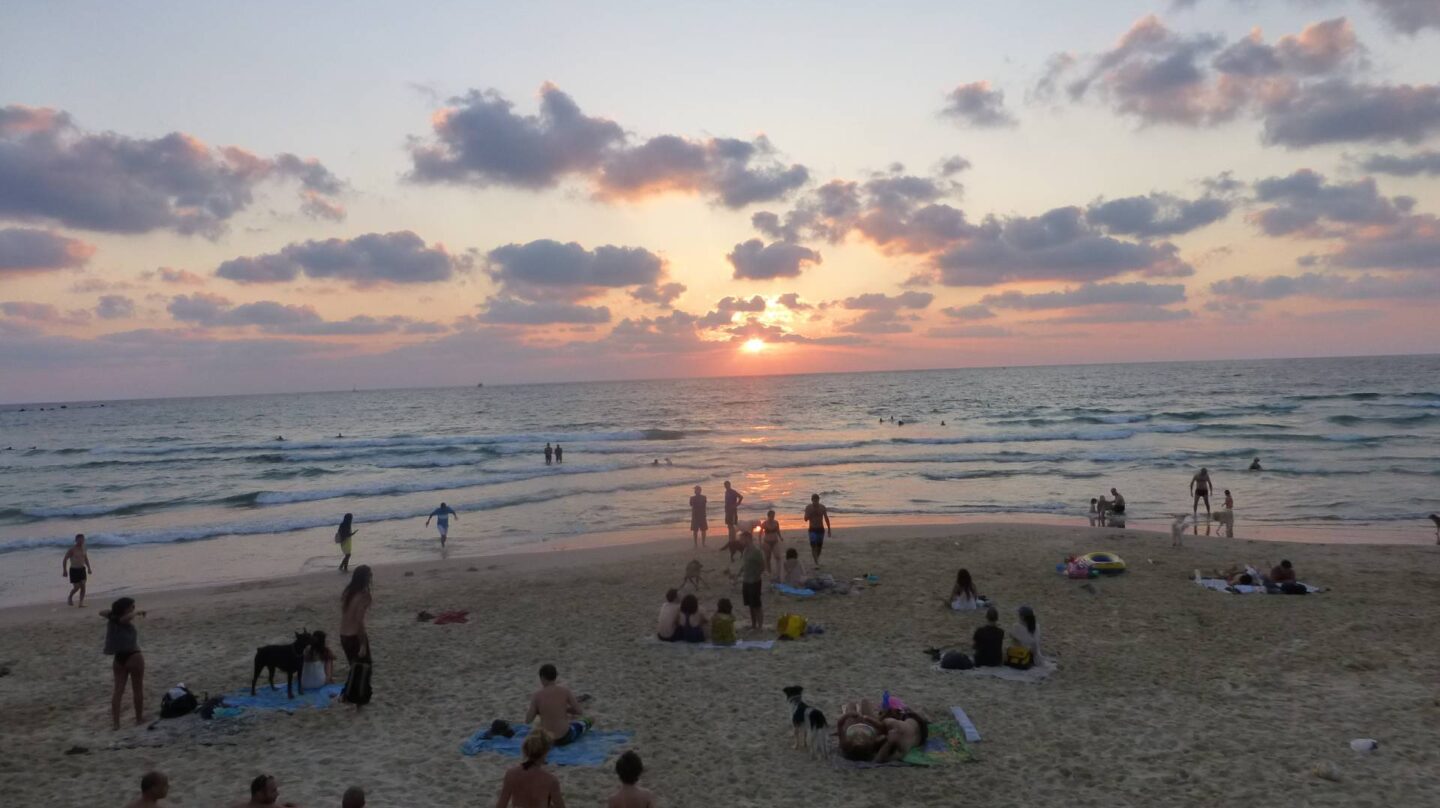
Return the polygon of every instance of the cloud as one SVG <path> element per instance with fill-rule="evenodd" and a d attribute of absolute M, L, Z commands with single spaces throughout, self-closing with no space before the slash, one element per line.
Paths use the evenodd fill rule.
<path fill-rule="evenodd" d="M 475 318 L 480 322 L 492 324 L 517 325 L 568 324 L 601 324 L 611 322 L 610 308 L 603 306 L 594 307 L 562 301 L 531 302 L 510 297 L 492 297 L 482 304 L 483 311 Z"/>
<path fill-rule="evenodd" d="M 1408 197 L 1387 198 L 1381 195 L 1373 179 L 1366 178 L 1349 183 L 1331 183 L 1323 175 L 1308 169 L 1302 169 L 1287 176 L 1262 179 L 1254 184 L 1255 201 L 1267 205 L 1250 214 L 1250 219 L 1270 236 L 1297 235 L 1317 236 L 1329 232 L 1319 224 L 1326 222 L 1348 225 L 1370 225 L 1396 223 L 1415 201 Z"/>
<path fill-rule="evenodd" d="M 844 299 L 840 304 L 846 309 L 864 312 L 857 319 L 839 326 L 841 332 L 859 334 L 882 334 L 907 333 L 913 330 L 911 323 L 918 318 L 903 312 L 927 308 L 933 301 L 934 295 L 926 292 L 909 291 L 892 296 L 881 293 L 868 293 Z"/>
<path fill-rule="evenodd" d="M 639 301 L 665 307 L 669 307 L 688 289 L 683 283 L 671 282 L 650 286 L 642 286 L 630 291 L 630 296 Z"/>
<path fill-rule="evenodd" d="M 473 91 L 455 98 L 432 116 L 433 139 L 412 141 L 410 148 L 413 167 L 409 178 L 416 182 L 507 186 L 536 190 L 552 188 L 571 176 L 590 182 L 598 200 L 632 200 L 672 192 L 700 194 L 726 207 L 739 208 L 755 202 L 781 199 L 807 182 L 810 175 L 804 165 L 779 163 L 773 146 L 763 135 L 747 141 L 733 138 L 694 139 L 676 135 L 659 135 L 632 146 L 624 129 L 612 120 L 585 115 L 570 96 L 548 82 L 541 88 L 539 115 L 516 115 L 512 103 L 494 91 Z"/>
<path fill-rule="evenodd" d="M 21 274 L 80 268 L 86 264 L 95 252 L 95 246 L 44 230 L 28 228 L 0 228 L 0 278 Z"/>
<path fill-rule="evenodd" d="M 904 309 L 923 309 L 929 306 L 934 299 L 934 295 L 926 292 L 907 291 L 898 295 L 890 296 L 880 293 L 868 293 L 844 299 L 842 303 L 844 308 L 852 310 L 894 312 Z"/>
<path fill-rule="evenodd" d="M 536 299 L 537 295 L 558 296 L 573 300 L 591 297 L 608 289 L 638 286 L 655 286 L 664 276 L 666 265 L 661 257 L 643 248 L 603 245 L 589 251 L 575 242 L 563 243 L 546 238 L 522 244 L 514 243 L 493 249 L 486 256 L 487 271 L 506 291 L 521 297 Z"/>
<path fill-rule="evenodd" d="M 1145 304 L 1133 304 L 1110 308 L 1103 311 L 1085 313 L 1047 319 L 1043 322 L 1054 324 L 1112 324 L 1170 322 L 1191 319 L 1193 313 L 1186 309 L 1171 309 Z"/>
<path fill-rule="evenodd" d="M 754 279 L 763 280 L 798 276 L 806 266 L 821 263 L 822 259 L 818 252 L 797 244 L 778 242 L 767 244 L 757 237 L 738 244 L 725 256 L 733 268 L 733 277 L 737 279 Z"/>
<path fill-rule="evenodd" d="M 713 328 L 731 325 L 733 321 L 733 315 L 737 313 L 763 313 L 767 308 L 766 299 L 758 295 L 754 295 L 749 300 L 727 296 L 718 301 L 715 309 L 697 321 L 698 328 Z"/>
<path fill-rule="evenodd" d="M 94 313 L 101 319 L 121 319 L 132 317 L 135 311 L 135 303 L 131 298 L 121 295 L 102 295 L 99 300 Z"/>
<path fill-rule="evenodd" d="M 793 311 L 799 311 L 813 308 L 810 304 L 802 302 L 798 293 L 784 293 L 777 298 L 779 304 Z"/>
<path fill-rule="evenodd" d="M 878 335 L 884 334 L 909 333 L 914 329 L 909 322 L 905 322 L 895 311 L 870 310 L 865 312 L 856 320 L 840 325 L 838 330 L 845 333 Z"/>
<path fill-rule="evenodd" d="M 1186 290 L 1183 284 L 1153 284 L 1142 282 L 1124 283 L 1087 283 L 1080 286 L 1060 291 L 1033 293 L 1010 291 L 985 296 L 981 301 L 984 305 L 999 308 L 1027 310 L 1059 309 L 1114 304 L 1139 304 L 1159 306 L 1185 301 Z"/>
<path fill-rule="evenodd" d="M 412 333 L 434 333 L 435 325 L 400 316 L 378 318 L 367 315 L 357 315 L 346 320 L 326 321 L 312 306 L 288 304 L 266 300 L 236 305 L 222 296 L 203 292 L 171 297 L 167 310 L 175 320 L 207 328 L 256 328 L 265 333 L 316 336 L 347 336 L 391 333 L 403 330 Z"/>
<path fill-rule="evenodd" d="M 256 187 L 266 182 L 286 180 L 299 184 L 304 209 L 333 219 L 344 215 L 336 199 L 343 186 L 321 163 L 284 153 L 267 159 L 236 147 L 212 148 L 192 136 L 177 131 L 155 139 L 134 138 L 114 133 L 88 133 L 78 128 L 67 113 L 54 110 L 12 106 L 0 108 L 0 217 L 26 221 L 46 221 L 89 230 L 138 234 L 162 229 L 217 238 L 230 218 L 253 204 Z"/>
<path fill-rule="evenodd" d="M 178 285 L 204 285 L 207 281 L 203 276 L 187 270 L 161 267 L 146 275 L 152 276 L 163 283 Z"/>
<path fill-rule="evenodd" d="M 1358 228 L 1346 234 L 1346 240 L 1338 250 L 1322 258 L 1326 262 L 1339 267 L 1354 269 L 1440 269 L 1440 220 L 1429 214 L 1408 216 L 1393 225 Z"/>
<path fill-rule="evenodd" d="M 783 218 L 773 212 L 763 211 L 752 215 L 752 224 L 768 237 L 787 243 L 816 238 L 838 244 L 854 232 L 889 254 L 926 254 L 942 248 L 973 232 L 963 212 L 941 201 L 959 194 L 961 186 L 942 173 L 941 177 L 925 177 L 907 174 L 901 165 L 874 175 L 864 182 L 832 180 L 806 195 Z"/>
<path fill-rule="evenodd" d="M 1364 171 L 1400 176 L 1411 177 L 1421 175 L 1432 176 L 1440 176 L 1440 151 L 1418 151 L 1408 155 L 1394 155 L 1372 154 L 1360 160 L 1359 165 Z"/>
<path fill-rule="evenodd" d="M 927 337 L 943 339 L 998 338 L 1011 336 L 1014 332 L 1004 327 L 992 325 L 972 325 L 970 326 L 945 326 L 930 328 L 924 333 Z"/>
<path fill-rule="evenodd" d="M 1430 0 L 1367 0 L 1387 23 L 1396 30 L 1413 35 L 1425 28 L 1432 28 L 1440 30 L 1440 5 Z"/>
<path fill-rule="evenodd" d="M 1179 277 L 1193 274 L 1193 268 L 1178 257 L 1178 248 L 1169 242 L 1139 243 L 1118 240 L 1085 223 L 1083 211 L 1076 207 L 1058 208 L 1036 217 L 988 217 L 971 238 L 944 251 L 935 259 L 941 282 L 953 286 L 984 286 L 1016 281 L 1047 280 L 1095 281 L 1135 271 L 1150 277 Z"/>
<path fill-rule="evenodd" d="M 994 318 L 996 316 L 989 306 L 982 304 L 974 304 L 960 307 L 947 307 L 941 310 L 948 317 L 958 320 L 977 320 Z"/>
<path fill-rule="evenodd" d="M 1383 142 L 1398 141 L 1416 143 L 1440 131 L 1440 85 L 1379 85 L 1354 83 L 1342 78 L 1306 87 L 1295 95 L 1274 104 L 1264 120 L 1264 138 L 1267 143 L 1296 148 L 1343 142 Z"/>
<path fill-rule="evenodd" d="M 1184 234 L 1224 219 L 1231 212 L 1232 204 L 1228 201 L 1211 195 L 1189 201 L 1163 192 L 1143 196 L 1134 196 L 1106 201 L 1101 199 L 1090 204 L 1086 210 L 1086 219 L 1090 224 L 1101 227 L 1113 235 L 1129 235 L 1145 238 L 1165 237 Z"/>
<path fill-rule="evenodd" d="M 1213 294 L 1231 301 L 1265 301 L 1296 297 L 1307 297 L 1342 300 L 1396 299 L 1431 298 L 1440 297 L 1440 276 L 1426 273 L 1409 273 L 1383 276 L 1367 274 L 1356 277 L 1313 272 L 1294 276 L 1280 275 L 1263 277 L 1237 276 L 1212 283 L 1209 288 Z"/>
<path fill-rule="evenodd" d="M 88 312 L 78 311 L 63 313 L 55 306 L 51 304 L 23 301 L 0 301 L 0 313 L 7 317 L 35 324 L 79 324 L 88 320 Z M 7 351 L 1 353 L 5 353 L 13 348 L 7 345 Z"/>
<path fill-rule="evenodd" d="M 942 114 L 955 119 L 960 124 L 980 128 L 1010 127 L 1016 125 L 1017 121 L 1004 107 L 1004 91 L 991 88 L 987 80 L 960 85 L 947 94 Z"/>
<path fill-rule="evenodd" d="M 221 263 L 216 271 L 217 276 L 241 283 L 277 283 L 293 281 L 302 275 L 314 279 L 339 279 L 361 286 L 389 283 L 401 284 L 438 282 L 450 279 L 458 269 L 469 266 L 467 260 L 449 254 L 442 245 L 427 247 L 419 236 L 409 230 L 383 234 L 373 233 L 349 239 L 313 240 L 291 244 L 276 253 L 234 259 Z"/>

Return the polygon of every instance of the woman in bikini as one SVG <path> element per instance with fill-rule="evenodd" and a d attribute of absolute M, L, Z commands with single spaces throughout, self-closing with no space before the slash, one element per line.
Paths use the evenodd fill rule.
<path fill-rule="evenodd" d="M 779 568 L 782 563 L 780 545 L 783 539 L 776 515 L 775 510 L 768 510 L 766 519 L 761 526 L 763 532 L 762 547 L 765 557 L 766 573 L 773 576 L 772 565 L 772 557 L 774 564 L 774 568 Z"/>
<path fill-rule="evenodd" d="M 1207 509 L 1207 517 L 1211 515 L 1211 508 L 1209 495 L 1213 488 L 1213 484 L 1208 473 L 1208 468 L 1203 468 L 1192 477 L 1190 485 L 1190 490 L 1193 497 L 1192 512 L 1198 515 L 1198 504 L 1203 498 Z"/>
<path fill-rule="evenodd" d="M 138 642 L 138 631 L 132 620 L 137 616 L 145 613 L 135 611 L 135 601 L 127 596 L 116 600 L 108 611 L 101 612 L 100 616 L 106 620 L 106 634 L 103 653 L 113 657 L 112 670 L 114 683 L 111 702 L 112 723 L 115 730 L 120 728 L 121 703 L 127 680 L 130 684 L 136 725 L 143 725 L 143 686 L 145 661 Z"/>

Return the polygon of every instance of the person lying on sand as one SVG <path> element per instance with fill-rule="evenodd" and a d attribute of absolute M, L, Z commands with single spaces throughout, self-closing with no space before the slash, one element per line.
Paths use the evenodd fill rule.
<path fill-rule="evenodd" d="M 656 804 L 654 794 L 648 790 L 636 785 L 644 769 L 640 756 L 635 751 L 631 750 L 622 754 L 616 763 L 615 770 L 621 782 L 620 786 L 608 799 L 606 808 L 655 808 Z"/>
<path fill-rule="evenodd" d="M 563 746 L 577 741 L 589 727 L 589 723 L 583 720 L 583 711 L 571 690 L 557 683 L 558 672 L 554 665 L 546 663 L 539 670 L 540 688 L 532 696 L 526 717 L 526 724 L 532 724 L 536 718 L 540 718 L 540 727 L 552 737 L 556 746 Z"/>
<path fill-rule="evenodd" d="M 924 717 L 908 709 L 898 708 L 880 710 L 867 699 L 842 706 L 842 714 L 837 726 L 842 755 L 852 760 L 866 760 L 881 763 L 902 759 L 912 750 L 925 744 L 928 737 L 928 723 Z M 870 757 L 853 757 L 868 752 Z M 869 731 L 855 727 L 869 727 Z"/>
<path fill-rule="evenodd" d="M 517 808 L 564 808 L 565 804 L 558 777 L 543 768 L 552 745 L 547 732 L 541 731 L 528 735 L 522 745 L 523 762 L 507 770 L 502 783 L 502 788 L 496 803 L 497 808 L 508 808 L 513 805 Z"/>
<path fill-rule="evenodd" d="M 160 771 L 151 771 L 143 775 L 140 781 L 141 794 L 127 804 L 124 808 L 149 808 L 160 805 L 160 801 L 168 795 L 168 777 Z"/>
<path fill-rule="evenodd" d="M 841 756 L 847 760 L 862 762 L 873 761 L 876 755 L 886 739 L 886 728 L 878 717 L 851 710 L 855 705 L 847 705 L 837 722 L 837 731 L 838 746 Z"/>

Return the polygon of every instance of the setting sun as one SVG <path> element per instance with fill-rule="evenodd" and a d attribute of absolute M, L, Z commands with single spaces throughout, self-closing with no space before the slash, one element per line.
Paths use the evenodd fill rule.
<path fill-rule="evenodd" d="M 746 341 L 742 346 L 742 350 L 748 353 L 758 353 L 762 351 L 766 348 L 766 344 L 763 339 L 753 338 Z"/>

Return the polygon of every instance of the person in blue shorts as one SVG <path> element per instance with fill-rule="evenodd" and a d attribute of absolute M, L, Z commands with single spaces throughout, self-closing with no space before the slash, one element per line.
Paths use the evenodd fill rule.
<path fill-rule="evenodd" d="M 811 504 L 807 506 L 804 512 L 804 518 L 808 526 L 808 535 L 814 563 L 817 569 L 820 565 L 820 559 L 824 540 L 831 532 L 830 519 L 826 507 L 820 503 L 820 498 L 818 494 L 812 494 Z"/>

